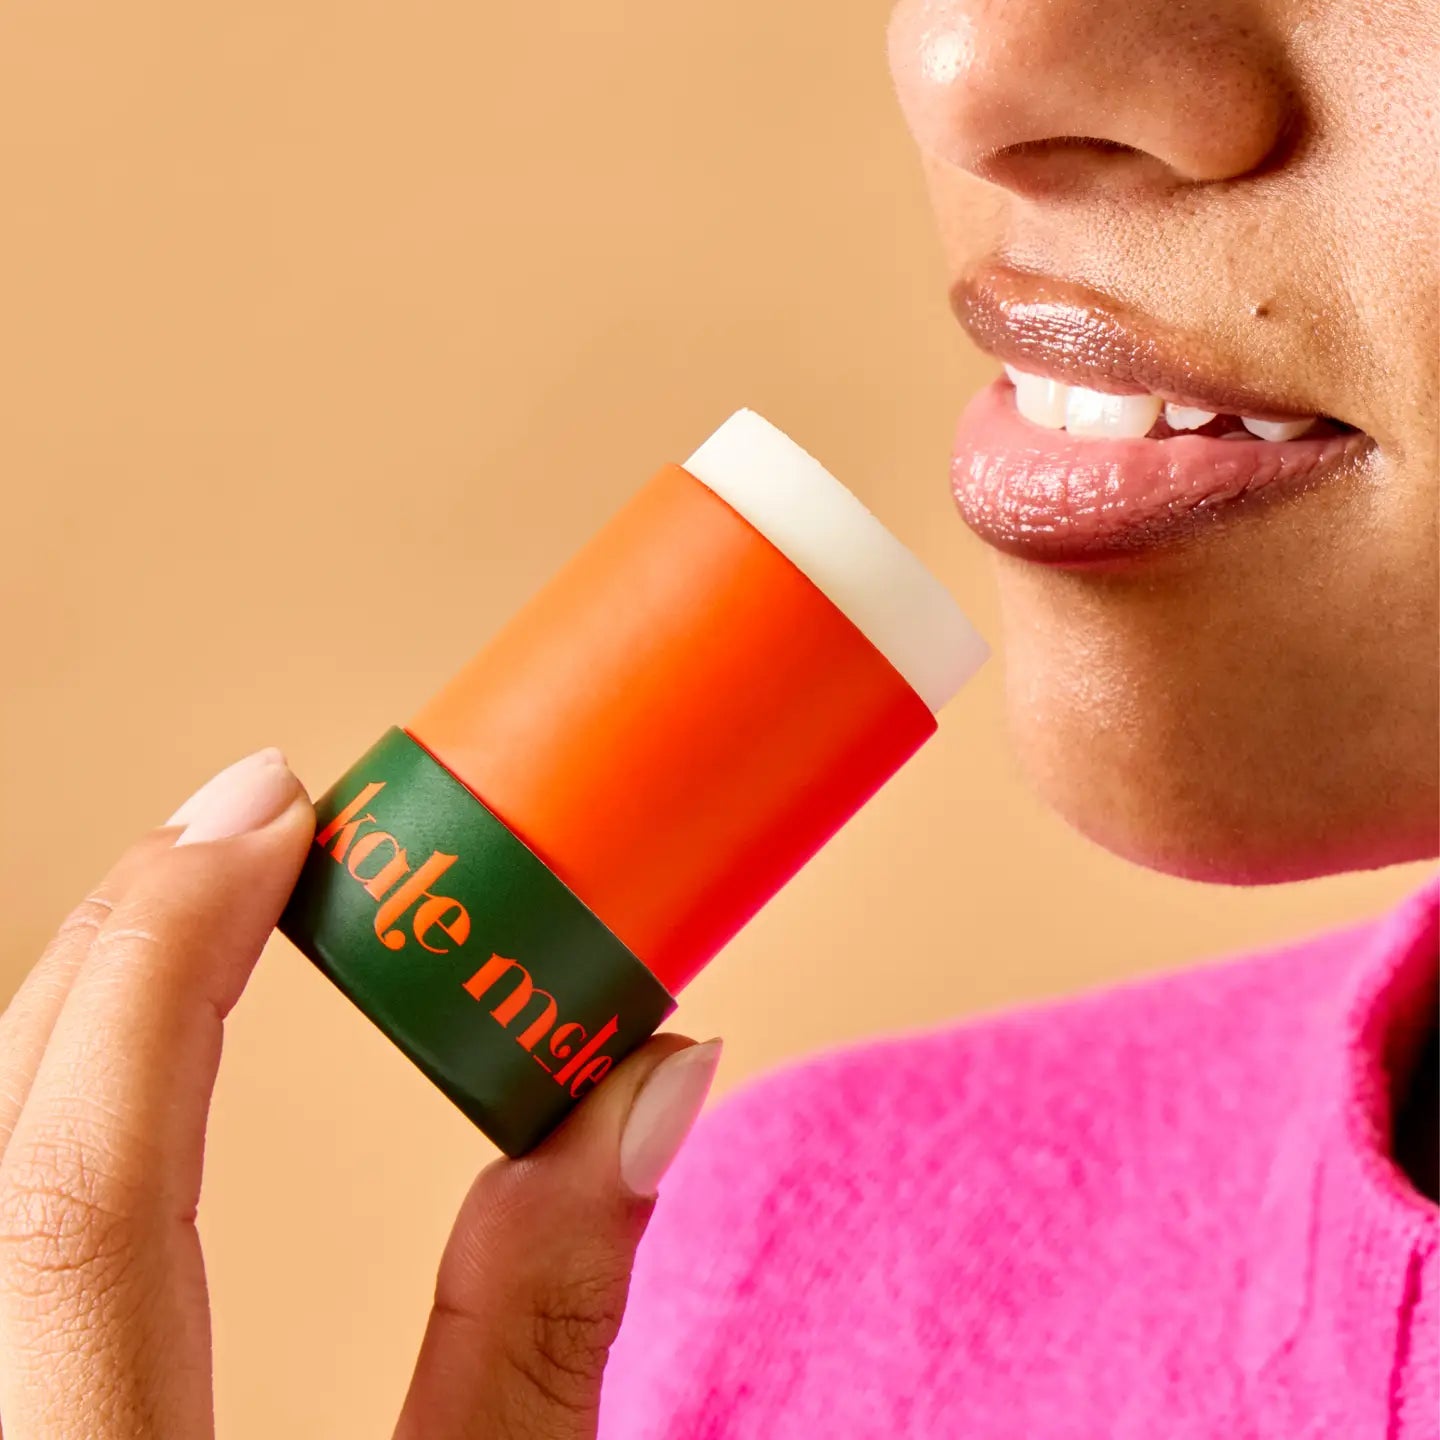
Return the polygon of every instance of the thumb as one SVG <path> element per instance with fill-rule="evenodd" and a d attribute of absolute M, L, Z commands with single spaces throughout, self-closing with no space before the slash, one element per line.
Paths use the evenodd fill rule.
<path fill-rule="evenodd" d="M 465 1200 L 440 1265 L 435 1300 L 395 1440 L 498 1440 L 588 1440 L 596 1434 L 603 1369 L 623 1313 L 635 1250 L 649 1218 L 660 1179 L 701 1110 L 721 1055 L 719 1039 L 697 1044 L 672 1033 L 653 1038 L 612 1073 L 546 1142 L 520 1160 L 498 1160 L 481 1173 Z"/>

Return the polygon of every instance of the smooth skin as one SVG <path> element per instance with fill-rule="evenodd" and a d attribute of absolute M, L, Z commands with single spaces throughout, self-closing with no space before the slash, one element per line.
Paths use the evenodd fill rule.
<path fill-rule="evenodd" d="M 1433 856 L 1440 838 L 1440 541 L 1436 536 L 1440 430 L 1440 161 L 1436 115 L 1440 6 L 1424 0 L 905 0 L 893 11 L 889 48 L 898 95 L 923 160 L 953 284 L 996 261 L 1089 288 L 1184 337 L 1184 353 L 1215 376 L 1304 392 L 1311 405 L 1369 433 L 1376 449 L 1366 473 L 1219 521 L 1200 541 L 1116 567 L 1056 568 L 997 554 L 1011 727 L 1023 762 L 1044 797 L 1075 826 L 1111 850 L 1156 869 L 1229 884 L 1286 880 Z"/>
<path fill-rule="evenodd" d="M 67 919 L 0 1020 L 0 1423 L 6 1440 L 202 1440 L 213 1433 L 210 1308 L 196 1222 L 206 1122 L 221 1052 L 222 1030 L 296 879 L 313 833 L 313 809 L 299 784 L 277 757 L 231 799 L 274 817 L 242 833 L 177 845 L 182 828 L 173 825 L 143 837 Z M 602 1368 L 624 1307 L 631 1262 L 655 1199 L 629 1189 L 622 1174 L 655 1175 L 654 1142 L 679 1144 L 662 1110 L 637 1096 L 665 1060 L 713 1073 L 702 1046 L 668 1033 L 629 1057 L 550 1140 L 520 1161 L 498 1160 L 482 1172 L 464 1201 L 440 1266 L 432 1311 L 396 1434 L 404 1440 L 577 1440 L 595 1435 Z M 651 1150 L 631 1148 L 622 1167 L 622 1131 L 639 1111 Z M 702 1098 L 709 1074 L 680 1092 L 679 1133 Z"/>

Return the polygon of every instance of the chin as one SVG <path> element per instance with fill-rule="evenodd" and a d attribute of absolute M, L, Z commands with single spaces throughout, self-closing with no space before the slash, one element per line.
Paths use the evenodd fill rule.
<path fill-rule="evenodd" d="M 1318 826 L 1296 821 L 1283 806 L 1271 812 L 1261 803 L 1251 803 L 1244 823 L 1235 818 L 1235 796 L 1226 788 L 1210 795 L 1199 790 L 1179 797 L 1140 768 L 1132 773 L 1106 771 L 1107 785 L 1097 792 L 1093 770 L 1077 777 L 1071 767 L 1086 760 L 1083 743 L 1072 748 L 1064 760 L 1021 743 L 1021 761 L 1043 801 L 1081 835 L 1120 858 L 1153 871 L 1196 882 L 1233 886 L 1273 885 L 1433 858 L 1440 843 L 1434 828 L 1418 824 L 1399 834 L 1382 819 L 1358 817 L 1356 828 Z"/>
<path fill-rule="evenodd" d="M 1112 566 L 1057 566 L 995 553 L 1009 719 L 1019 756 L 1043 798 L 1077 829 L 1104 847 L 1141 865 L 1191 879 L 1241 885 L 1268 884 L 1424 859 L 1440 849 L 1440 702 L 1433 533 L 1423 524 L 1386 531 L 1373 490 L 1337 486 L 1333 491 L 1231 517 L 1192 542 L 1163 547 Z"/>
<path fill-rule="evenodd" d="M 1106 627 L 1102 615 L 1072 596 L 1064 624 L 1059 614 L 1021 625 L 1008 615 L 1004 656 L 1009 723 L 1018 758 L 1041 798 L 1075 829 L 1108 851 L 1147 868 L 1192 880 L 1231 885 L 1272 884 L 1431 858 L 1440 850 L 1440 763 L 1429 704 L 1380 708 L 1368 703 L 1366 677 L 1351 666 L 1348 689 L 1336 690 L 1337 677 L 1298 677 L 1265 647 L 1213 643 L 1194 632 L 1189 643 L 1161 643 L 1143 627 Z"/>

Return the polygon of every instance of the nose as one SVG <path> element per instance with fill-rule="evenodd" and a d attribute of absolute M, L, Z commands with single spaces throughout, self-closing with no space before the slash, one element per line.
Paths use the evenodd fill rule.
<path fill-rule="evenodd" d="M 892 15 L 889 34 L 891 65 L 905 116 L 923 151 L 1030 198 L 1131 187 L 1211 182 L 1237 178 L 1266 164 L 1292 129 L 1293 105 L 1282 42 L 1258 23 L 1266 9 L 1247 0 L 927 0 L 902 0 Z"/>

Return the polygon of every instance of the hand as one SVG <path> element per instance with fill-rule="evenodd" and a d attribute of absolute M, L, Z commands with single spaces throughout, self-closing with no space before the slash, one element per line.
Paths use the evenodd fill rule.
<path fill-rule="evenodd" d="M 312 837 L 312 806 L 278 752 L 271 749 L 224 770 L 175 814 L 169 826 L 140 840 L 66 921 L 0 1021 L 0 1416 L 4 1440 L 186 1440 L 213 1435 L 209 1306 L 196 1218 L 207 1114 L 220 1057 L 223 1020 L 236 1002 L 294 882 Z M 396 1434 L 411 1440 L 486 1436 L 563 1440 L 594 1435 L 603 1365 L 622 1313 L 634 1251 L 651 1209 L 656 1185 L 704 1100 L 720 1047 L 664 1034 L 629 1056 L 546 1143 L 520 1161 L 499 1160 L 479 1175 L 462 1208 L 440 1266 L 434 1306 Z"/>

